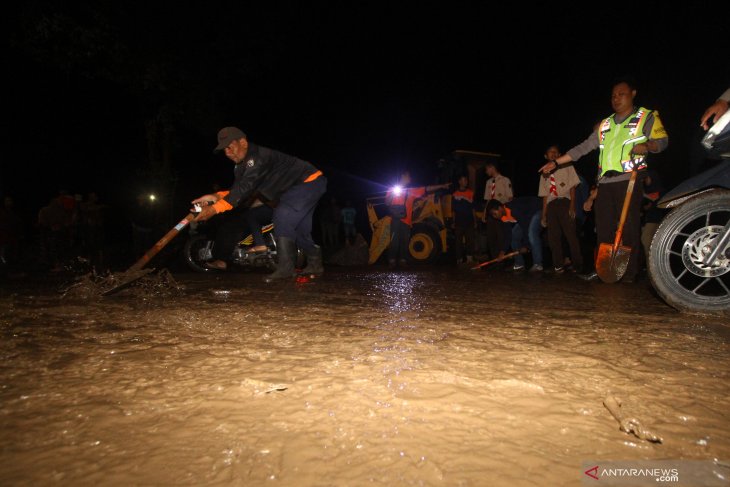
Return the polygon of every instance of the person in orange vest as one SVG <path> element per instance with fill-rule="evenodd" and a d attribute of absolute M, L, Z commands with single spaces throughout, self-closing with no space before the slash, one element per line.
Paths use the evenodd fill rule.
<path fill-rule="evenodd" d="M 501 260 L 510 249 L 514 251 L 521 250 L 526 247 L 532 251 L 534 267 L 532 271 L 542 270 L 542 241 L 539 230 L 539 224 L 542 211 L 542 202 L 541 198 L 534 196 L 517 197 L 505 204 L 496 199 L 489 200 L 485 212 L 502 228 L 499 234 L 501 239 L 490 242 L 490 252 L 497 258 Z M 516 255 L 512 271 L 521 271 L 525 269 L 525 260 L 523 254 Z"/>
<path fill-rule="evenodd" d="M 410 172 L 406 171 L 401 174 L 398 185 L 392 188 L 386 193 L 385 202 L 389 209 L 392 218 L 391 225 L 391 232 L 392 238 L 388 252 L 388 259 L 389 267 L 393 268 L 398 264 L 402 266 L 407 265 L 408 246 L 410 239 L 410 231 L 412 223 L 412 213 L 414 201 L 429 192 L 450 187 L 450 183 L 421 187 L 407 187 L 411 182 Z"/>
<path fill-rule="evenodd" d="M 459 186 L 457 190 L 452 193 L 452 208 L 454 216 L 453 225 L 455 240 L 455 253 L 457 265 L 461 263 L 464 259 L 466 263 L 472 262 L 472 258 L 474 251 L 474 240 L 476 219 L 475 218 L 473 203 L 474 199 L 474 191 L 468 187 L 468 176 L 461 176 L 458 181 Z"/>

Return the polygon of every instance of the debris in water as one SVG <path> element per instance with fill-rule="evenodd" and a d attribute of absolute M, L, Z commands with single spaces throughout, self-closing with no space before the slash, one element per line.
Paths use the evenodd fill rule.
<path fill-rule="evenodd" d="M 114 276 L 110 273 L 103 275 L 97 274 L 95 270 L 76 278 L 74 282 L 66 287 L 60 290 L 63 298 L 89 299 L 100 296 L 103 289 L 110 287 L 110 282 L 114 282 Z"/>
<path fill-rule="evenodd" d="M 157 296 L 168 297 L 174 295 L 179 295 L 184 288 L 177 283 L 170 272 L 166 268 L 156 274 L 152 275 L 153 269 L 144 269 L 136 271 L 114 274 L 110 272 L 101 275 L 93 271 L 76 278 L 75 282 L 60 291 L 63 298 L 88 299 L 105 295 L 114 292 L 124 290 L 144 296 Z"/>
<path fill-rule="evenodd" d="M 647 429 L 635 418 L 624 418 L 620 411 L 621 401 L 609 394 L 606 397 L 603 402 L 604 405 L 619 423 L 621 432 L 622 431 L 633 434 L 638 438 L 644 440 L 654 443 L 663 443 L 663 439 Z"/>
<path fill-rule="evenodd" d="M 165 297 L 181 295 L 184 287 L 177 283 L 177 282 L 172 275 L 166 268 L 154 275 L 148 274 L 140 279 L 135 287 L 136 290 L 141 290 L 145 296 L 155 295 Z"/>
<path fill-rule="evenodd" d="M 282 391 L 287 390 L 288 386 L 284 384 L 279 384 L 271 383 L 254 379 L 250 379 L 246 378 L 241 382 L 241 386 L 251 389 L 254 395 L 261 395 L 266 394 L 277 391 Z"/>

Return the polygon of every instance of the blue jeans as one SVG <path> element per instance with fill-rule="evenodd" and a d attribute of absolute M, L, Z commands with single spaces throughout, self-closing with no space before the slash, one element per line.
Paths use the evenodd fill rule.
<path fill-rule="evenodd" d="M 531 218 L 528 229 L 527 242 L 525 241 L 524 230 L 519 224 L 515 224 L 512 229 L 512 240 L 511 245 L 513 250 L 518 250 L 526 243 L 532 252 L 533 260 L 533 264 L 538 265 L 543 265 L 542 243 L 541 234 L 542 229 L 541 222 L 541 212 L 536 212 Z M 515 258 L 515 264 L 521 266 L 525 266 L 525 260 L 523 254 L 518 254 Z"/>

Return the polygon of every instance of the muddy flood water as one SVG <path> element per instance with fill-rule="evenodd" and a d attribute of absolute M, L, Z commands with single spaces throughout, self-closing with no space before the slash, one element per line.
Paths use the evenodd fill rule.
<path fill-rule="evenodd" d="M 334 268 L 314 282 L 263 285 L 260 273 L 174 274 L 180 290 L 168 293 L 132 288 L 104 298 L 58 293 L 55 283 L 29 279 L 3 283 L 0 289 L 0 429 L 2 437 L 0 464 L 3 485 L 241 485 L 344 486 L 375 485 L 514 486 L 583 485 L 585 462 L 652 460 L 700 460 L 715 464 L 716 480 L 725 486 L 730 475 L 730 328 L 723 318 L 679 314 L 656 297 L 645 280 L 633 285 L 581 281 L 570 275 L 514 275 L 499 271 L 472 271 L 446 267 L 421 267 L 391 272 L 383 268 Z M 663 440 L 655 443 L 622 430 L 603 402 L 613 397 L 624 413 Z"/>

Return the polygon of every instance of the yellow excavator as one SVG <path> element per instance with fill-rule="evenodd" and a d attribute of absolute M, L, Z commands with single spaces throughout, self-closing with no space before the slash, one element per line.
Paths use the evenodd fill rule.
<path fill-rule="evenodd" d="M 442 195 L 431 193 L 415 201 L 413 207 L 411 236 L 408 248 L 411 260 L 417 263 L 428 263 L 436 261 L 439 257 L 448 252 L 451 239 L 451 231 L 450 224 L 453 218 L 451 203 L 452 198 L 451 194 Z M 391 238 L 390 226 L 392 220 L 385 202 L 385 193 L 367 198 L 366 203 L 368 218 L 372 235 L 369 250 L 369 264 L 375 264 L 390 244 Z M 458 161 L 458 168 L 455 174 L 446 174 L 445 179 L 450 180 L 466 173 L 469 180 L 469 188 L 475 191 L 475 201 L 479 201 L 483 196 L 483 190 L 486 179 L 484 175 L 484 165 L 491 160 L 499 160 L 500 154 L 463 150 L 456 150 L 451 153 L 450 161 Z M 477 212 L 477 218 L 481 218 L 481 213 Z"/>

